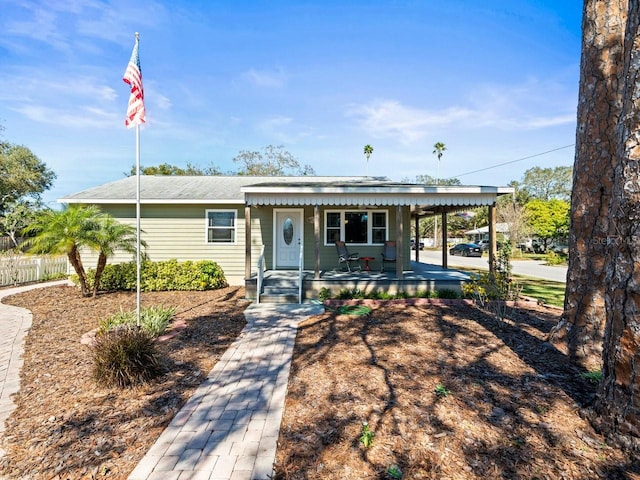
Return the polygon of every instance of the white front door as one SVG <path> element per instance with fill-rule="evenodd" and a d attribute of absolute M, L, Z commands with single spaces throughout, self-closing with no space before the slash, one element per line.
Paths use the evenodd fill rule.
<path fill-rule="evenodd" d="M 300 244 L 303 240 L 303 209 L 283 209 L 281 210 L 275 210 L 274 241 L 276 268 L 297 268 L 299 263 Z"/>

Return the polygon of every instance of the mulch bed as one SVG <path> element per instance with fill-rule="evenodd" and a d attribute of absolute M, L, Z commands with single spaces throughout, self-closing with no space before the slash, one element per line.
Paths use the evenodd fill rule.
<path fill-rule="evenodd" d="M 33 314 L 33 324 L 26 341 L 20 393 L 14 398 L 18 407 L 8 420 L 1 447 L 7 452 L 0 462 L 0 476 L 10 479 L 92 479 L 96 478 L 125 479 L 246 324 L 243 314 L 246 304 L 243 289 L 233 288 L 204 292 L 159 292 L 143 294 L 142 305 L 161 305 L 177 307 L 175 322 L 187 324 L 179 334 L 157 344 L 163 358 L 164 375 L 147 385 L 129 389 L 105 388 L 92 379 L 92 361 L 88 347 L 80 343 L 82 336 L 98 326 L 99 320 L 122 309 L 131 310 L 135 308 L 135 293 L 110 293 L 87 299 L 81 297 L 77 288 L 64 286 L 38 289 L 6 298 L 5 303 L 30 309 Z"/>
<path fill-rule="evenodd" d="M 298 334 L 276 461 L 277 479 L 391 479 L 393 464 L 402 472 L 402 479 L 640 479 L 640 467 L 633 453 L 609 446 L 583 417 L 595 395 L 595 385 L 579 375 L 585 371 L 570 362 L 565 353 L 544 341 L 548 331 L 557 322 L 560 311 L 529 303 L 502 325 L 468 303 L 458 302 L 409 302 L 398 304 L 368 303 L 373 310 L 358 308 L 331 311 L 303 322 Z M 0 477 L 11 479 L 125 479 L 245 324 L 243 289 L 230 288 L 211 292 L 169 292 L 143 294 L 143 305 L 160 304 L 177 307 L 177 320 L 187 325 L 180 333 L 159 343 L 164 359 L 165 375 L 145 386 L 124 390 L 101 387 L 91 378 L 92 364 L 88 348 L 80 343 L 81 336 L 97 326 L 99 319 L 120 309 L 134 309 L 135 297 L 128 293 L 103 294 L 94 299 L 83 299 L 72 286 L 35 290 L 5 299 L 6 303 L 30 308 L 35 317 L 28 337 L 17 409 L 9 419 L 1 446 L 7 454 L 0 462 Z M 372 447 L 365 448 L 359 441 L 364 420 L 375 434 Z M 438 385 L 449 395 L 436 395 Z"/>
<path fill-rule="evenodd" d="M 570 362 L 566 354 L 544 341 L 550 328 L 557 323 L 561 311 L 529 303 L 502 324 L 470 305 L 460 302 L 420 302 L 380 305 L 370 301 L 371 314 L 354 308 L 355 315 L 346 315 L 337 310 L 307 320 L 299 328 L 277 456 L 277 479 L 390 479 L 394 478 L 413 479 L 640 479 L 640 464 L 634 454 L 608 445 L 581 415 L 594 399 L 596 386 L 580 375 L 584 370 Z M 367 449 L 360 441 L 364 421 L 374 433 L 373 445 Z"/>

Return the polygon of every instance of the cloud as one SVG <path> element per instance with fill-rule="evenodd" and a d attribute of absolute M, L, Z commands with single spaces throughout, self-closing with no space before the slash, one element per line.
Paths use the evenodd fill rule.
<path fill-rule="evenodd" d="M 350 117 L 355 117 L 359 119 L 361 128 L 365 129 L 374 136 L 385 137 L 397 137 L 402 144 L 409 144 L 420 140 L 435 130 L 456 122 L 464 122 L 476 114 L 472 111 L 457 107 L 453 107 L 439 111 L 433 110 L 423 110 L 403 105 L 399 102 L 394 100 L 375 100 L 369 104 L 363 105 L 353 105 L 348 108 L 346 115 Z"/>
<path fill-rule="evenodd" d="M 254 85 L 263 88 L 282 88 L 286 83 L 287 77 L 281 70 L 275 71 L 260 71 L 253 69 L 251 69 L 242 74 L 242 78 L 248 81 Z"/>
<path fill-rule="evenodd" d="M 8 109 L 36 122 L 78 128 L 91 127 L 103 127 L 117 125 L 112 121 L 116 117 L 118 94 L 114 88 L 105 84 L 103 79 L 90 75 L 74 75 L 70 72 L 61 72 L 59 77 L 50 72 L 47 76 L 30 68 L 20 68 L 0 73 L 0 100 Z M 122 105 L 123 115 L 125 106 Z M 73 80 L 69 80 L 70 73 Z"/>
<path fill-rule="evenodd" d="M 77 49 L 88 50 L 95 49 L 88 40 L 93 39 L 104 40 L 115 43 L 123 43 L 128 38 L 133 41 L 132 32 L 141 27 L 154 28 L 168 20 L 166 8 L 159 3 L 152 0 L 140 0 L 136 2 L 127 2 L 92 0 L 58 0 L 54 1 L 27 0 L 13 5 L 4 20 L 0 17 L 0 26 L 3 30 L 3 35 L 0 39 L 0 43 L 13 50 L 23 51 L 25 47 L 22 43 L 13 41 L 17 38 L 26 39 L 45 44 L 56 50 L 71 54 Z"/>
<path fill-rule="evenodd" d="M 57 21 L 58 16 L 54 11 L 41 8 L 36 3 L 26 3 L 22 5 L 28 11 L 27 18 L 21 19 L 9 18 L 4 25 L 4 34 L 7 36 L 27 37 L 47 44 L 58 50 L 67 50 L 69 46 L 68 34 L 58 28 Z"/>
<path fill-rule="evenodd" d="M 117 113 L 89 106 L 82 106 L 71 111 L 67 109 L 54 108 L 37 105 L 26 105 L 21 107 L 11 108 L 31 120 L 41 123 L 55 125 L 60 127 L 77 128 L 109 128 L 119 124 L 119 119 Z"/>
<path fill-rule="evenodd" d="M 294 123 L 294 119 L 290 117 L 279 115 L 273 115 L 258 123 L 256 129 L 271 141 L 281 143 L 295 143 L 311 135 L 312 129 L 306 126 Z"/>
<path fill-rule="evenodd" d="M 475 130 L 482 128 L 491 128 L 511 131 L 540 129 L 568 124 L 576 121 L 574 92 L 564 92 L 552 83 L 546 84 L 532 81 L 521 85 L 511 86 L 485 86 L 470 91 L 466 99 L 455 105 L 437 109 L 425 109 L 407 105 L 393 99 L 377 99 L 365 104 L 352 104 L 347 107 L 344 115 L 356 119 L 360 128 L 368 132 L 371 136 L 381 138 L 393 138 L 405 145 L 413 144 L 444 130 L 458 129 Z"/>

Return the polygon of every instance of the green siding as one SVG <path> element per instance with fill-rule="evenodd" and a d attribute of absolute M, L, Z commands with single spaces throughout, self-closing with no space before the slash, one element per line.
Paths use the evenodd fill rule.
<path fill-rule="evenodd" d="M 245 210 L 243 205 L 142 205 L 141 212 L 142 239 L 148 244 L 145 252 L 150 260 L 159 261 L 175 258 L 181 261 L 206 259 L 215 261 L 221 266 L 230 284 L 235 285 L 243 284 L 245 269 Z M 251 209 L 251 270 L 255 273 L 261 247 L 265 245 L 265 264 L 267 269 L 273 269 L 273 225 L 274 207 L 263 206 Z M 235 210 L 237 214 L 236 244 L 210 244 L 206 242 L 206 211 L 211 209 Z M 304 207 L 304 269 L 313 270 L 315 266 L 315 246 L 313 218 L 313 207 Z M 336 248 L 332 245 L 324 245 L 324 206 L 320 210 L 320 270 L 332 270 L 338 267 Z M 135 225 L 135 206 L 99 205 L 101 209 L 124 223 Z M 370 264 L 373 270 L 379 269 L 382 249 L 380 245 L 348 247 L 351 252 L 376 258 Z M 406 207 L 403 211 L 405 244 L 403 249 L 405 268 L 409 268 L 410 254 L 409 242 L 410 222 L 410 211 Z M 396 207 L 388 208 L 388 237 L 394 241 L 396 233 Z M 87 267 L 95 267 L 97 256 L 91 252 L 83 252 L 83 260 Z M 110 263 L 131 261 L 133 256 L 120 252 L 110 259 Z M 337 207 L 326 207 L 331 211 Z M 343 207 L 347 209 L 356 207 Z"/>

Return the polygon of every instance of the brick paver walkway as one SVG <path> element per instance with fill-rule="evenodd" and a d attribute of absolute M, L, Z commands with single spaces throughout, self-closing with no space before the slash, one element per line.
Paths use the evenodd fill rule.
<path fill-rule="evenodd" d="M 23 362 L 24 343 L 26 335 L 31 326 L 33 316 L 29 310 L 22 308 L 8 305 L 0 304 L 0 435 L 5 431 L 5 422 L 16 406 L 11 397 L 18 392 L 20 384 L 19 372 Z M 67 280 L 51 282 L 1 289 L 0 292 L 0 302 L 5 297 L 37 288 L 68 284 Z M 4 454 L 1 450 L 0 457 Z"/>
<path fill-rule="evenodd" d="M 245 312 L 247 325 L 238 338 L 224 354 L 205 380 L 175 417 L 131 474 L 128 480 L 185 480 L 266 480 L 271 477 L 295 339 L 298 323 L 309 316 L 325 311 L 321 305 L 293 305 L 253 304 Z"/>

